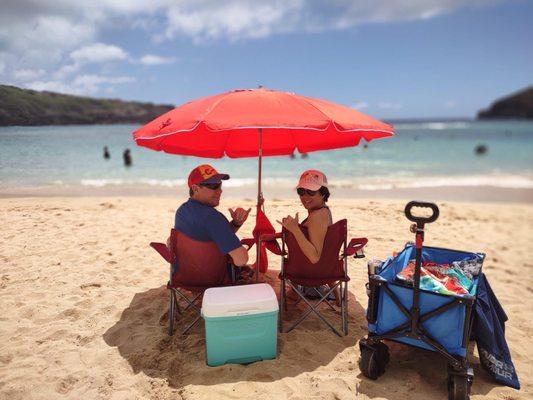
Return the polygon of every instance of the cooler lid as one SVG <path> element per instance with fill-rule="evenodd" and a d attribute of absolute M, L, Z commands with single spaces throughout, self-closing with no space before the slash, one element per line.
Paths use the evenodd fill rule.
<path fill-rule="evenodd" d="M 210 288 L 205 291 L 202 303 L 202 315 L 205 317 L 220 317 L 244 315 L 248 315 L 276 311 L 278 310 L 278 302 L 273 288 L 267 283 L 258 284 Z"/>

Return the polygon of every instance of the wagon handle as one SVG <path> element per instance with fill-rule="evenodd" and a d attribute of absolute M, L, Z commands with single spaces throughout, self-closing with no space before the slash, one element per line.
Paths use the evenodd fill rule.
<path fill-rule="evenodd" d="M 433 203 L 418 201 L 410 201 L 405 207 L 405 214 L 407 218 L 411 221 L 416 223 L 418 227 L 423 227 L 424 224 L 429 223 L 436 221 L 439 216 L 439 209 L 437 205 Z M 432 211 L 432 215 L 428 217 L 421 217 L 412 215 L 412 210 L 414 207 L 425 208 L 430 208 Z"/>
<path fill-rule="evenodd" d="M 416 224 L 411 227 L 411 231 L 415 232 L 415 269 L 413 278 L 414 282 L 413 297 L 412 306 L 410 310 L 410 331 L 408 336 L 414 338 L 419 338 L 419 328 L 420 308 L 419 304 L 420 288 L 420 280 L 422 261 L 422 256 L 424 236 L 424 224 L 436 221 L 439 215 L 439 209 L 436 204 L 427 202 L 417 201 L 410 201 L 405 207 L 405 214 L 408 219 Z M 414 207 L 425 208 L 430 208 L 432 211 L 432 215 L 428 217 L 414 216 L 411 211 Z"/>

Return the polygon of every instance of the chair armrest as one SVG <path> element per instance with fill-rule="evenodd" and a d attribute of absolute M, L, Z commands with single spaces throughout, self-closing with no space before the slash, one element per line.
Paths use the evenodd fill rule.
<path fill-rule="evenodd" d="M 240 243 L 242 244 L 240 245 L 247 247 L 247 251 L 248 250 L 255 244 L 255 239 L 253 238 L 244 238 L 246 239 L 241 239 Z"/>
<path fill-rule="evenodd" d="M 267 249 L 271 252 L 276 255 L 285 255 L 282 251 L 282 250 L 277 240 L 278 239 L 283 238 L 283 234 L 280 232 L 276 233 L 270 234 L 261 234 L 259 237 L 259 241 L 260 243 L 264 242 L 266 246 Z"/>
<path fill-rule="evenodd" d="M 363 258 L 364 256 L 363 247 L 368 243 L 368 239 L 366 238 L 352 238 L 347 246 L 346 251 L 344 255 L 344 257 L 350 256 L 354 256 L 356 258 Z"/>
<path fill-rule="evenodd" d="M 174 260 L 172 255 L 169 249 L 166 244 L 162 243 L 155 242 L 151 242 L 150 245 L 153 248 L 169 263 L 172 264 Z"/>
<path fill-rule="evenodd" d="M 282 234 L 280 231 L 279 233 L 269 234 L 264 234 L 260 235 L 259 240 L 262 241 L 270 241 L 282 238 Z"/>

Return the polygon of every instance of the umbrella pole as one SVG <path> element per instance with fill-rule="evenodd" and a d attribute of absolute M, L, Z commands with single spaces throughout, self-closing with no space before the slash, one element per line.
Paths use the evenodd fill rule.
<path fill-rule="evenodd" d="M 262 177 L 262 157 L 263 133 L 263 129 L 259 127 L 258 131 L 259 135 L 258 136 L 259 141 L 258 166 L 258 187 L 257 206 L 262 208 L 263 207 L 264 199 L 262 193 L 262 187 L 261 183 Z"/>
<path fill-rule="evenodd" d="M 262 193 L 261 181 L 262 179 L 262 158 L 263 132 L 263 128 L 258 128 L 258 182 L 257 210 L 257 215 L 263 207 L 264 199 Z M 256 273 L 255 271 L 256 279 L 256 284 L 259 280 L 260 262 L 260 255 L 261 253 L 259 236 L 258 234 L 256 241 Z"/>

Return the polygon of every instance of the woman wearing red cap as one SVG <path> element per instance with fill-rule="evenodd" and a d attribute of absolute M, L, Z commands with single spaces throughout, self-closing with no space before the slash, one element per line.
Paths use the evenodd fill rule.
<path fill-rule="evenodd" d="M 332 215 L 330 210 L 326 203 L 330 195 L 328 188 L 327 178 L 323 172 L 316 170 L 308 170 L 302 173 L 296 189 L 302 204 L 308 212 L 308 216 L 300 224 L 297 212 L 295 217 L 289 216 L 282 218 L 281 225 L 293 234 L 298 244 L 302 251 L 312 264 L 316 264 L 320 259 L 322 253 L 325 237 L 329 226 L 333 224 Z M 337 304 L 340 305 L 340 293 L 337 287 L 335 294 Z M 307 235 L 300 228 L 300 226 L 306 227 Z"/>

